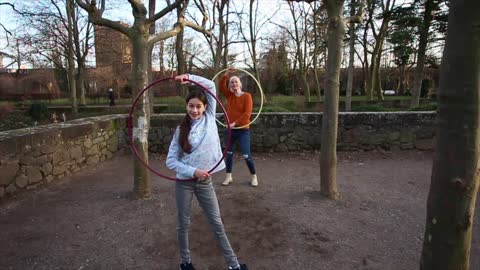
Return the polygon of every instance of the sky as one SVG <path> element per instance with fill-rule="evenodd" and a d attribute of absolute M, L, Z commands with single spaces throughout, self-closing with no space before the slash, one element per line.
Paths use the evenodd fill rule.
<path fill-rule="evenodd" d="M 120 20 L 129 23 L 133 23 L 133 17 L 130 5 L 127 0 L 107 0 L 107 4 L 114 5 L 111 9 L 105 12 L 104 17 L 114 20 Z M 259 20 L 264 21 L 273 14 L 277 14 L 275 17 L 281 20 L 286 17 L 283 15 L 279 16 L 278 14 L 285 14 L 288 9 L 284 0 L 258 0 L 259 12 L 260 13 Z M 4 5 L 0 5 L 0 23 L 4 25 L 9 30 L 15 35 L 16 21 L 16 17 L 10 6 Z M 7 43 L 6 32 L 0 28 L 0 51 L 6 52 L 11 54 L 15 54 L 11 48 L 7 48 Z M 235 51 L 244 57 L 247 57 L 247 48 L 242 45 L 237 45 L 230 50 Z M 238 7 L 245 6 L 248 11 L 249 0 L 234 0 L 234 4 Z M 17 4 L 17 6 L 26 0 L 0 0 L 0 3 L 6 3 Z M 204 38 L 199 34 L 195 33 L 195 31 L 186 29 L 186 34 L 196 36 L 199 40 Z M 157 1 L 157 11 L 163 8 L 165 5 L 165 1 Z M 263 31 L 268 32 L 270 26 L 263 26 Z M 193 1 L 190 2 L 191 8 L 195 10 Z M 147 8 L 148 6 L 148 0 L 143 0 Z M 6 59 L 4 59 L 3 64 L 8 64 Z M 41 1 L 51 1 L 49 0 L 38 0 Z M 203 1 L 208 2 L 208 0 Z"/>

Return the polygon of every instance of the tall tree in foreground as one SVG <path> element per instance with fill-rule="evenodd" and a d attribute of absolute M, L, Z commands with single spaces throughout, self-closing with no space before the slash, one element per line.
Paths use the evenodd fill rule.
<path fill-rule="evenodd" d="M 66 8 L 67 24 L 67 31 L 68 35 L 67 40 L 67 60 L 68 66 L 67 70 L 68 86 L 70 94 L 71 101 L 72 107 L 72 112 L 74 115 L 78 114 L 78 106 L 76 85 L 75 74 L 74 49 L 73 36 L 73 19 L 74 15 L 73 11 L 74 7 L 74 0 L 68 0 L 65 4 Z"/>
<path fill-rule="evenodd" d="M 87 11 L 90 21 L 95 24 L 113 29 L 127 36 L 132 45 L 132 67 L 130 83 L 133 90 L 134 97 L 148 85 L 148 73 L 149 63 L 148 59 L 152 46 L 158 42 L 175 36 L 182 31 L 186 26 L 202 32 L 204 28 L 188 21 L 184 17 L 180 17 L 175 25 L 169 30 L 150 35 L 149 30 L 154 23 L 180 6 L 185 0 L 177 0 L 174 2 L 167 1 L 167 6 L 152 16 L 147 16 L 147 10 L 142 0 L 128 0 L 131 6 L 134 21 L 132 26 L 128 26 L 119 22 L 116 22 L 103 17 L 103 12 L 105 9 L 105 0 L 99 1 L 99 8 L 96 0 L 76 0 L 80 7 Z M 135 108 L 132 122 L 134 144 L 141 158 L 148 163 L 148 138 L 150 123 L 150 100 L 147 94 L 144 94 Z M 151 178 L 147 169 L 138 159 L 134 159 L 134 196 L 138 198 L 149 197 L 151 193 Z"/>
<path fill-rule="evenodd" d="M 420 270 L 468 270 L 471 244 L 472 228 L 476 199 L 479 187 L 480 115 L 480 26 L 480 0 L 457 0 L 451 1 L 446 43 L 441 66 L 440 77 L 440 87 L 438 93 L 438 104 L 435 157 L 432 170 L 431 183 L 427 205 L 427 214 L 422 255 L 420 265 Z"/>
<path fill-rule="evenodd" d="M 336 146 L 338 126 L 339 86 L 339 81 L 341 61 L 342 56 L 343 40 L 345 34 L 346 24 L 352 22 L 359 23 L 363 21 L 363 8 L 366 0 L 363 0 L 356 16 L 346 18 L 342 17 L 343 11 L 344 0 L 324 0 L 327 8 L 328 20 L 328 47 L 327 63 L 325 81 L 325 106 L 322 118 L 321 143 L 320 164 L 320 190 L 323 195 L 331 199 L 336 199 L 339 195 L 336 182 L 336 171 L 337 163 Z M 313 0 L 304 0 L 306 2 L 313 2 Z M 302 0 L 294 0 L 300 3 Z"/>

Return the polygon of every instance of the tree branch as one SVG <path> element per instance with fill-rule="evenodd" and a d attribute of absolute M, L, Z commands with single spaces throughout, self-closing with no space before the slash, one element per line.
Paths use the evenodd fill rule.
<path fill-rule="evenodd" d="M 119 22 L 116 22 L 102 17 L 103 11 L 103 7 L 99 10 L 96 6 L 96 1 L 92 1 L 88 3 L 83 0 L 77 0 L 77 4 L 88 13 L 88 17 L 91 22 L 96 25 L 105 26 L 116 30 L 126 35 L 126 36 L 130 36 L 129 29 L 129 28 L 123 25 Z"/>
<path fill-rule="evenodd" d="M 366 0 L 362 0 L 362 1 L 360 4 L 359 9 L 356 16 L 346 17 L 345 16 L 344 21 L 346 24 L 351 23 L 362 23 L 364 18 L 365 13 L 365 9 L 364 9 L 366 2 Z"/>
<path fill-rule="evenodd" d="M 181 24 L 177 23 L 176 23 L 172 29 L 170 30 L 159 33 L 153 36 L 152 35 L 148 42 L 150 46 L 152 46 L 158 42 L 175 36 L 182 31 L 183 27 Z"/>
<path fill-rule="evenodd" d="M 147 19 L 146 21 L 148 24 L 152 24 L 153 23 L 160 18 L 164 16 L 170 12 L 178 7 L 184 0 L 176 0 L 173 4 L 169 5 L 165 8 L 157 13 L 152 17 Z"/>
<path fill-rule="evenodd" d="M 132 12 L 135 18 L 136 17 L 138 16 L 134 15 L 138 13 L 138 14 L 143 17 L 146 16 L 147 12 L 147 10 L 145 6 L 143 5 L 142 1 L 138 0 L 128 0 L 132 8 Z"/>

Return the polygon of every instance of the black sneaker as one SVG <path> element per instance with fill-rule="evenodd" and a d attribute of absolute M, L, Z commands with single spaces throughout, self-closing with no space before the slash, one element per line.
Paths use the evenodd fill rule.
<path fill-rule="evenodd" d="M 240 266 L 236 268 L 233 268 L 229 267 L 229 270 L 248 270 L 248 268 L 246 264 L 240 264 Z"/>
<path fill-rule="evenodd" d="M 194 265 L 190 262 L 186 263 L 181 263 L 180 266 L 180 270 L 195 270 L 194 266 L 192 266 Z"/>

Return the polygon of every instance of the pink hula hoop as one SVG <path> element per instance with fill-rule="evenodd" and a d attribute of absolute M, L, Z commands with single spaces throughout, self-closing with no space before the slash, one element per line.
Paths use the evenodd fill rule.
<path fill-rule="evenodd" d="M 177 181 L 195 181 L 197 178 L 178 179 L 180 178 L 171 177 L 160 173 L 151 167 L 140 155 L 137 150 L 133 141 L 133 115 L 134 109 L 140 97 L 153 86 L 161 82 L 175 79 L 172 77 L 168 77 L 156 81 L 150 84 L 137 95 L 133 102 L 128 115 L 127 123 L 130 145 L 132 150 L 137 159 L 150 171 L 158 176 L 168 180 Z M 222 104 L 218 97 L 202 85 L 196 82 L 192 81 L 188 79 L 183 79 L 198 86 L 207 93 L 213 97 L 221 108 L 223 112 L 225 119 L 229 122 L 228 116 L 225 108 Z M 215 166 L 208 171 L 209 173 L 213 171 L 221 163 L 225 156 L 228 148 L 230 147 L 231 141 L 231 128 L 227 127 L 228 134 L 227 143 L 222 157 L 215 165 Z"/>

